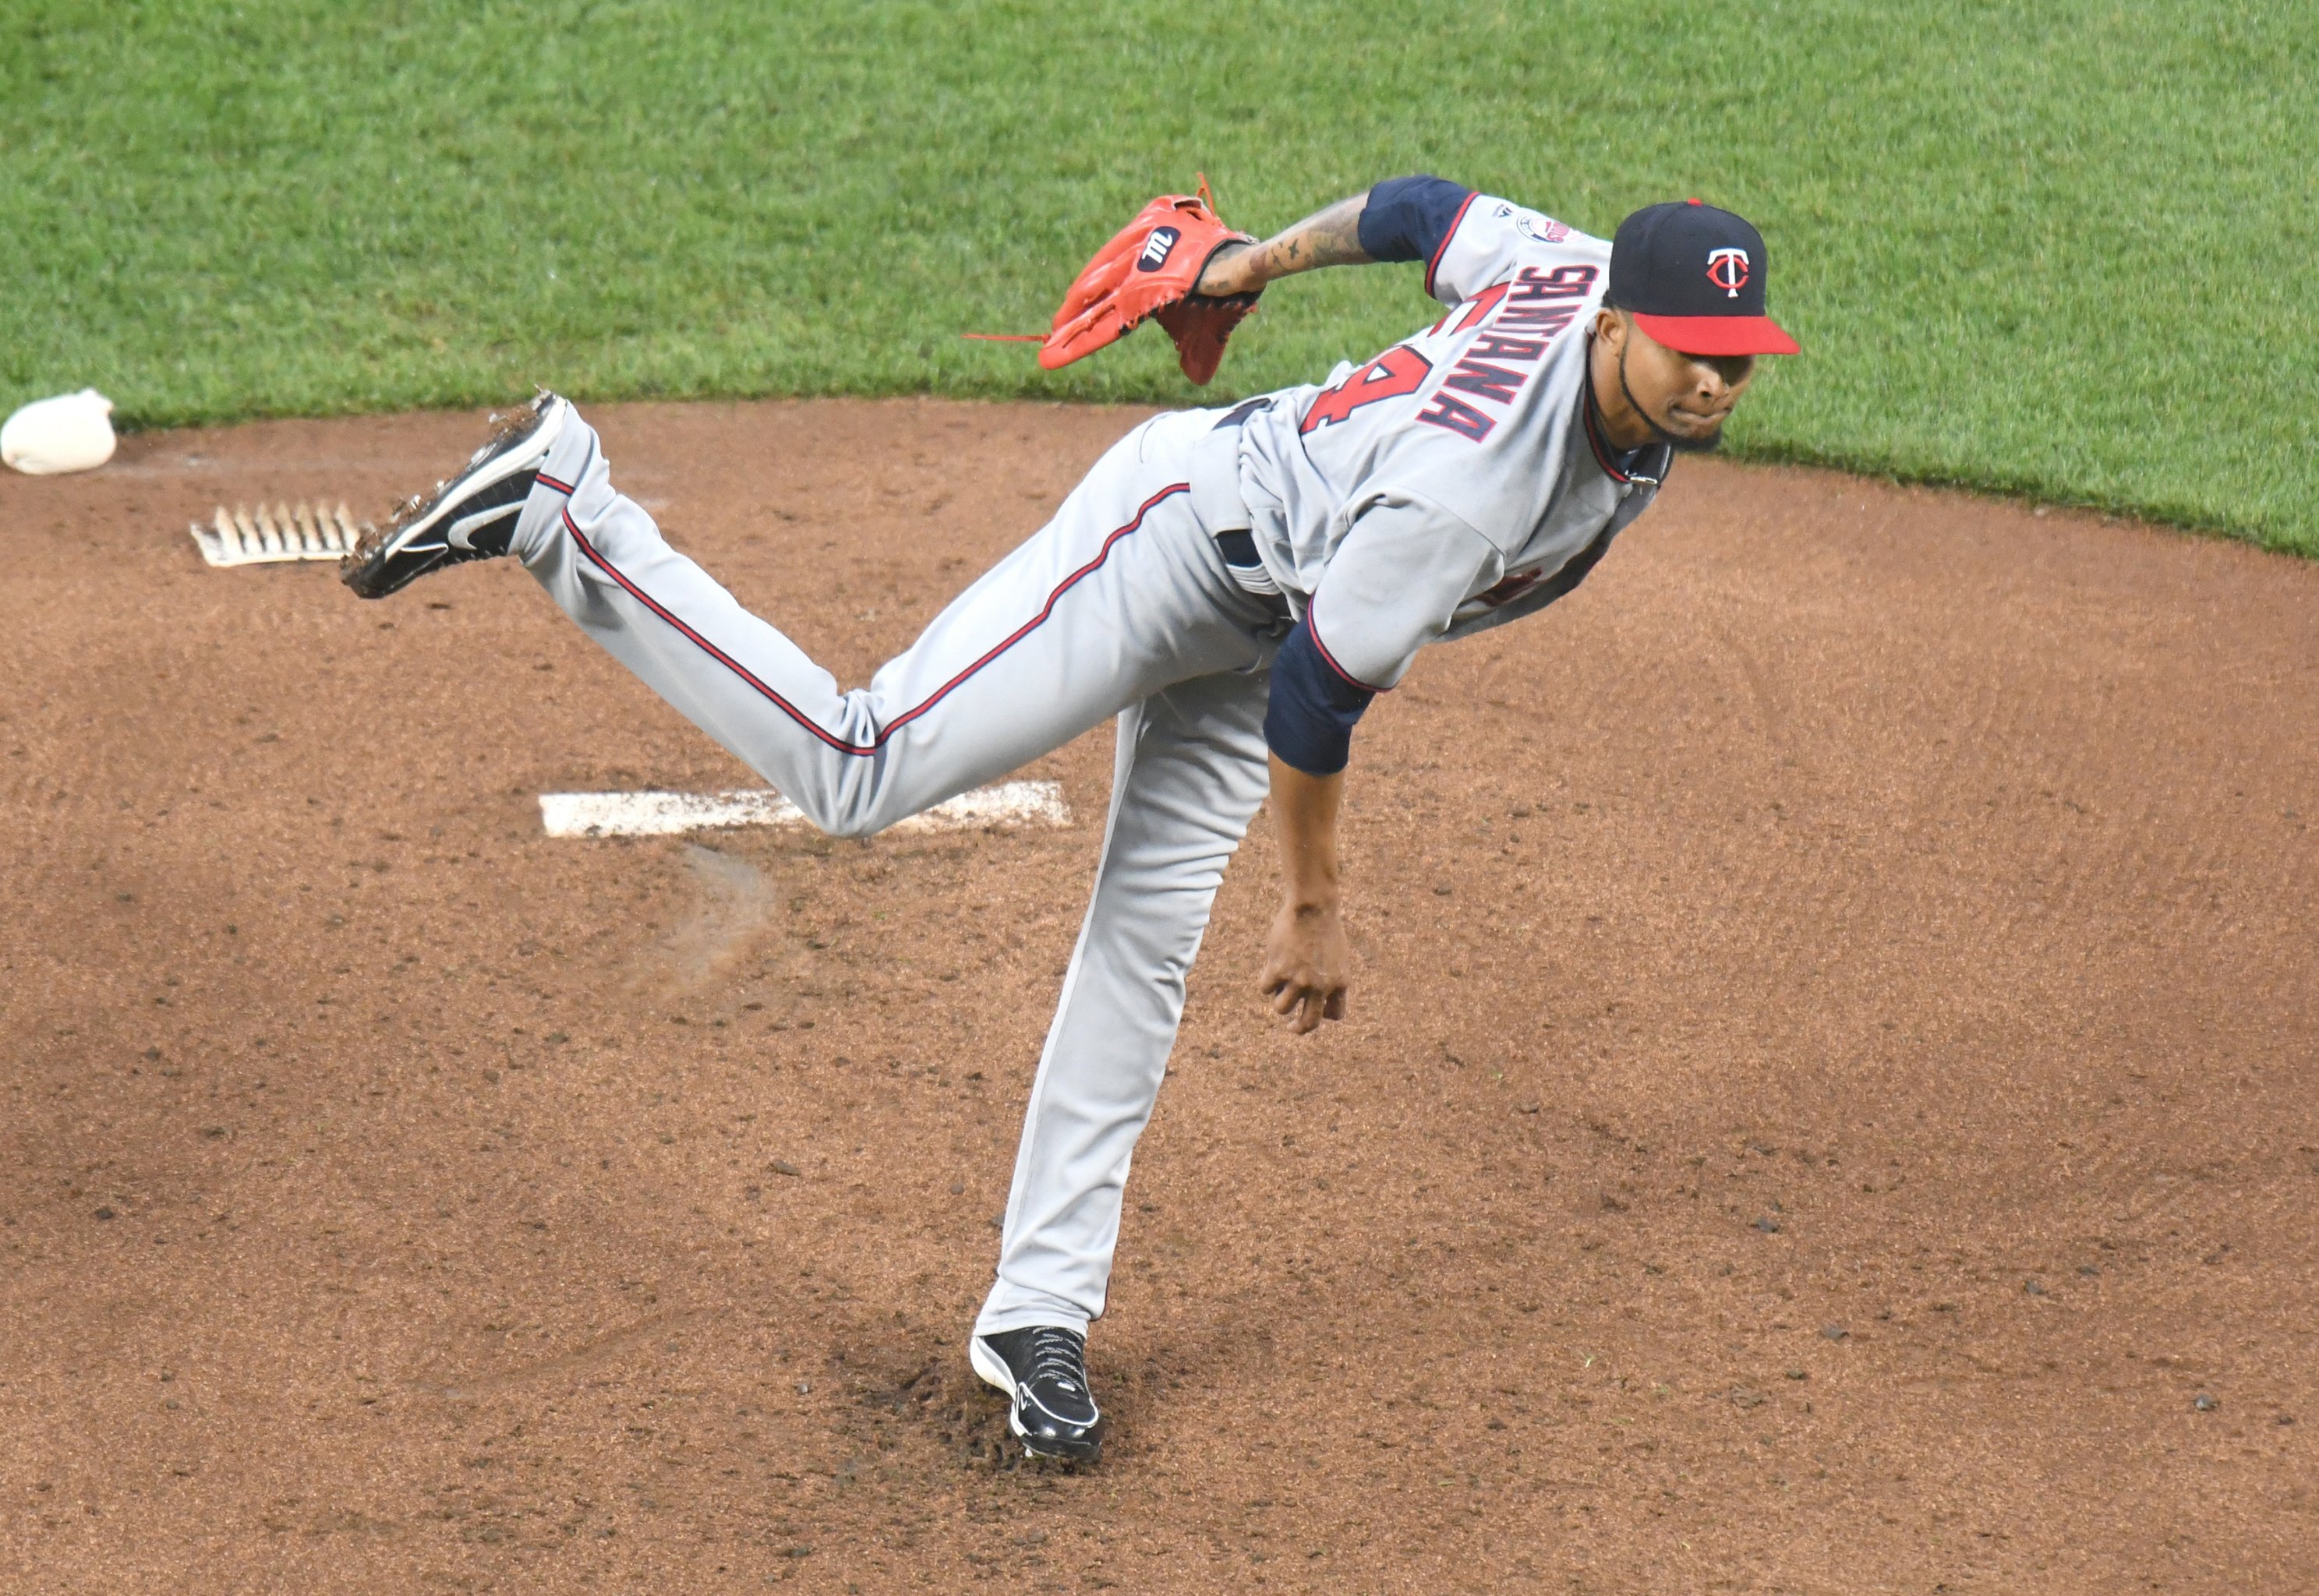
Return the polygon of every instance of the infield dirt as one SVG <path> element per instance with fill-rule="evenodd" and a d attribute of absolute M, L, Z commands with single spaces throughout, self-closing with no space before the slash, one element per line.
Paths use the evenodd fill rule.
<path fill-rule="evenodd" d="M 208 571 L 183 529 L 215 504 L 320 496 L 373 513 L 465 457 L 477 419 L 442 415 L 139 436 L 96 476 L 0 482 L 7 692 L 0 708 L 0 1585 L 12 1591 L 987 1590 L 2288 1591 L 2319 1587 L 2319 566 L 2134 526 L 1806 473 L 1691 463 L 1582 591 L 1540 618 L 1428 654 L 1360 729 L 1346 833 L 1358 972 L 1350 1021 L 1301 1042 L 1276 1031 L 1251 988 L 1275 870 L 1264 818 L 1221 896 L 1173 1071 L 1136 1163 L 1113 1301 L 1091 1353 L 1115 1426 L 1105 1464 L 1078 1474 L 1020 1463 L 963 1358 L 1035 1055 L 1090 879 L 1110 762 L 1106 731 L 1041 762 L 1080 818 L 1067 831 L 834 843 L 799 832 L 573 843 L 541 834 L 541 791 L 758 784 L 587 643 L 511 565 L 461 569 L 365 606 L 319 566 Z M 689 551 L 853 682 L 1033 526 L 1138 412 L 901 401 L 592 409 L 622 482 Z"/>

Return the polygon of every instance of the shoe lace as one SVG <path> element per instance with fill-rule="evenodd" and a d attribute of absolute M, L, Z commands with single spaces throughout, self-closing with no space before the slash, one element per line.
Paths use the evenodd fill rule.
<path fill-rule="evenodd" d="M 1032 1335 L 1029 1348 L 1029 1381 L 1033 1384 L 1047 1378 L 1060 1381 L 1082 1393 L 1087 1388 L 1081 1339 L 1069 1330 L 1057 1327 L 1038 1327 Z"/>

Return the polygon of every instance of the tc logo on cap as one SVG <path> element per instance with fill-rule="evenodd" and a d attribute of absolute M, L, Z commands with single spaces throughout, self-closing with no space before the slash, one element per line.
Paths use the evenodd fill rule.
<path fill-rule="evenodd" d="M 1728 297 L 1737 298 L 1740 289 L 1749 281 L 1750 259 L 1746 250 L 1733 246 L 1713 248 L 1708 256 L 1707 275 L 1710 282 L 1727 291 Z"/>

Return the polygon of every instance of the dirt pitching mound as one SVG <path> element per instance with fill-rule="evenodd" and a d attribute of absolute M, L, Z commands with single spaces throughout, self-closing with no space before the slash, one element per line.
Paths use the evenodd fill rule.
<path fill-rule="evenodd" d="M 964 1363 L 1031 1070 L 1090 879 L 1110 750 L 1096 735 L 1025 772 L 1064 783 L 1074 827 L 836 843 L 776 830 L 589 843 L 542 835 L 540 792 L 758 784 L 588 645 L 511 566 L 476 566 L 363 606 L 319 565 L 209 571 L 182 528 L 219 504 L 320 498 L 372 512 L 465 457 L 476 419 L 433 416 L 142 436 L 94 477 L 0 481 L 8 692 L 0 706 L 0 1010 L 8 1048 L 0 1218 L 0 1584 L 12 1591 L 2288 1591 L 2319 1584 L 2319 1096 L 2313 819 L 2319 816 L 2319 569 L 2220 542 L 1812 473 L 1692 464 L 1583 590 L 1543 618 L 1430 654 L 1360 730 L 1347 831 L 1360 972 L 1350 1021 L 1302 1043 L 1274 1031 L 1251 988 L 1275 866 L 1264 822 L 1221 897 L 1175 1069 L 1136 1163 L 1114 1300 L 1092 1355 L 1116 1429 L 1104 1465 L 1079 1474 L 1021 1465 Z M 855 681 L 1056 502 L 1130 412 L 891 402 L 617 408 L 596 413 L 624 484 L 743 597 Z"/>

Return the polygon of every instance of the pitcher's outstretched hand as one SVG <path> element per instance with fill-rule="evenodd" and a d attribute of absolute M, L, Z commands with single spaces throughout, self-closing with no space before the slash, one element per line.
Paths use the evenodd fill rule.
<path fill-rule="evenodd" d="M 1322 1021 L 1345 1018 L 1351 956 L 1337 902 L 1301 903 L 1292 898 L 1283 903 L 1268 933 L 1261 985 L 1276 1013 L 1288 1018 L 1292 1031 L 1303 1035 L 1315 1030 Z"/>

